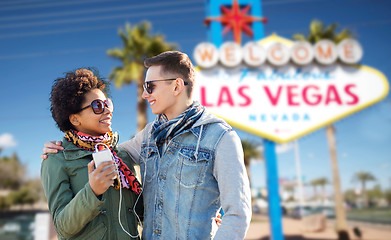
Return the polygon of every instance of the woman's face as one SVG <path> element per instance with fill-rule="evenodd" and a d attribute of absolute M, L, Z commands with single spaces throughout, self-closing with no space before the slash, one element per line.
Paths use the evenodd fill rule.
<path fill-rule="evenodd" d="M 94 136 L 105 134 L 107 132 L 111 131 L 111 127 L 112 111 L 106 107 L 105 108 L 102 114 L 95 114 L 92 108 L 93 107 L 89 107 L 76 114 L 71 115 L 70 118 L 75 117 L 77 121 L 73 122 L 71 119 L 71 122 L 78 131 Z M 97 89 L 93 89 L 85 94 L 85 99 L 81 106 L 83 108 L 91 105 L 92 101 L 98 99 L 103 101 L 108 100 L 104 94 L 101 90 Z"/>

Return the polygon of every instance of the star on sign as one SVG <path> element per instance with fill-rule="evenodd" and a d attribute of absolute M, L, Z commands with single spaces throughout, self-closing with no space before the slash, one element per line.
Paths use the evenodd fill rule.
<path fill-rule="evenodd" d="M 225 6 L 221 6 L 222 16 L 220 17 L 209 17 L 205 19 L 205 23 L 209 25 L 211 21 L 218 21 L 222 23 L 224 27 L 223 36 L 231 30 L 233 31 L 234 37 L 235 42 L 239 44 L 241 43 L 241 33 L 242 31 L 248 35 L 248 36 L 253 37 L 253 32 L 250 25 L 252 22 L 259 21 L 266 23 L 267 19 L 266 18 L 253 16 L 247 14 L 251 7 L 251 5 L 246 6 L 241 10 L 237 0 L 233 0 L 232 8 L 230 9 Z"/>

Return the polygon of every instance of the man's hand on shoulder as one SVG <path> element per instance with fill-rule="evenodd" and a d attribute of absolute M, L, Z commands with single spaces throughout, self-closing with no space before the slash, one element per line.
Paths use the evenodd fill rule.
<path fill-rule="evenodd" d="M 43 153 L 40 157 L 44 160 L 47 159 L 47 153 L 57 153 L 59 149 L 60 150 L 61 150 L 65 149 L 61 146 L 62 142 L 63 141 L 49 141 L 44 144 Z"/>

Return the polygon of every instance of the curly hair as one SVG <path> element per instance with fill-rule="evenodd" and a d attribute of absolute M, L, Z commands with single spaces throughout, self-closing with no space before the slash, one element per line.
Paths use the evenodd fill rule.
<path fill-rule="evenodd" d="M 58 128 L 64 132 L 68 130 L 75 129 L 69 120 L 69 115 L 78 113 L 85 98 L 86 93 L 94 89 L 98 89 L 106 93 L 106 85 L 104 80 L 100 78 L 97 70 L 90 68 L 86 69 L 78 69 L 74 71 L 66 73 L 64 77 L 56 79 L 53 83 L 50 98 L 51 105 L 50 110 Z"/>

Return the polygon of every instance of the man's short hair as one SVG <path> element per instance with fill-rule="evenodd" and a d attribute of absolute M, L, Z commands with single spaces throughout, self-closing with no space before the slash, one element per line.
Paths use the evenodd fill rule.
<path fill-rule="evenodd" d="M 187 93 L 188 97 L 191 97 L 195 80 L 195 70 L 193 65 L 187 54 L 177 51 L 166 51 L 156 56 L 149 58 L 145 59 L 144 64 L 146 68 L 153 66 L 162 66 L 162 74 L 171 74 L 178 75 L 173 77 L 178 77 L 182 78 L 186 82 L 188 82 L 187 89 Z"/>

